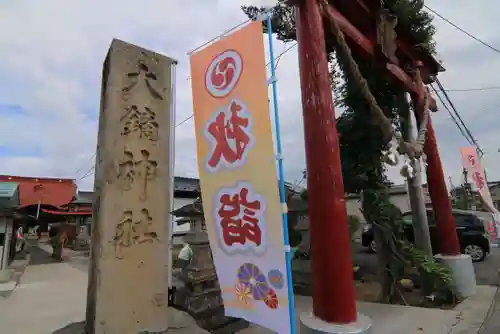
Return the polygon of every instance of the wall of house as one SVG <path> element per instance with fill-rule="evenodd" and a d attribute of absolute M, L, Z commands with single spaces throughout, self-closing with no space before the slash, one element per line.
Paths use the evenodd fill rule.
<path fill-rule="evenodd" d="M 490 187 L 490 191 L 493 202 L 496 206 L 497 209 L 500 209 L 500 186 Z"/>
<path fill-rule="evenodd" d="M 180 208 L 186 205 L 190 204 L 194 202 L 194 199 L 190 198 L 185 198 L 177 197 L 175 198 L 174 199 L 173 210 L 179 209 Z M 190 224 L 188 224 L 178 225 L 174 223 L 173 228 L 173 233 L 181 233 L 188 232 L 190 229 Z M 174 219 L 176 219 L 175 216 Z"/>
<path fill-rule="evenodd" d="M 390 194 L 390 201 L 404 213 L 405 212 L 411 211 L 410 201 L 407 193 L 399 193 L 395 194 Z M 362 207 L 361 202 L 359 198 L 350 197 L 346 197 L 346 204 L 347 214 L 357 216 L 364 222 L 364 218 L 361 212 Z M 431 200 L 427 190 L 424 188 L 424 199 L 426 205 L 431 203 Z"/>

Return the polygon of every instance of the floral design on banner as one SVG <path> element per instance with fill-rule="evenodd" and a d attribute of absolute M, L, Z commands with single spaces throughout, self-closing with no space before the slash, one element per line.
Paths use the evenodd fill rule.
<path fill-rule="evenodd" d="M 268 274 L 268 279 L 271 286 L 277 289 L 282 289 L 284 286 L 284 277 L 281 271 L 277 269 L 272 269 L 274 270 L 270 270 Z"/>
<path fill-rule="evenodd" d="M 268 293 L 264 299 L 264 303 L 271 309 L 277 309 L 279 305 L 278 298 L 276 293 L 273 289 L 269 289 L 268 292 Z"/>
<path fill-rule="evenodd" d="M 237 283 L 235 286 L 235 294 L 236 300 L 237 302 L 246 306 L 249 305 L 249 306 L 254 304 L 254 301 L 250 291 L 250 288 L 246 285 L 241 283 Z"/>
<path fill-rule="evenodd" d="M 269 287 L 267 282 L 266 277 L 258 267 L 252 263 L 245 263 L 238 268 L 237 275 L 238 279 L 240 283 L 248 287 L 251 294 L 255 300 L 263 300 L 267 295 L 269 291 Z"/>

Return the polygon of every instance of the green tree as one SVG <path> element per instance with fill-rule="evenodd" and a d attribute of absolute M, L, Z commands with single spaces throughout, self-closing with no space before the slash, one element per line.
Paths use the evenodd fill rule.
<path fill-rule="evenodd" d="M 434 261 L 421 254 L 410 244 L 403 240 L 402 227 L 402 218 L 400 210 L 389 202 L 388 188 L 390 184 L 386 176 L 382 153 L 387 147 L 380 128 L 375 123 L 367 101 L 361 93 L 359 83 L 348 69 L 349 60 L 340 51 L 333 38 L 328 38 L 326 42 L 329 59 L 331 64 L 330 71 L 337 106 L 344 107 L 345 111 L 337 120 L 344 186 L 347 193 L 361 193 L 363 213 L 367 221 L 373 222 L 376 235 L 382 289 L 380 301 L 395 302 L 399 297 L 397 283 L 407 265 L 416 265 L 425 276 L 432 281 L 431 285 L 446 298 L 450 293 L 450 278 L 449 273 L 436 267 Z M 366 80 L 369 88 L 385 115 L 397 128 L 404 120 L 403 115 L 407 115 L 412 107 L 407 101 L 404 88 L 395 82 L 390 76 L 360 54 L 355 53 L 351 55 L 357 63 L 362 75 Z M 416 41 L 415 47 L 423 48 L 430 52 L 434 51 L 432 18 L 423 9 L 423 0 L 385 0 L 385 6 L 399 18 L 399 24 L 406 26 L 412 34 Z M 278 39 L 285 42 L 296 40 L 295 24 L 292 7 L 288 5 L 286 0 L 279 0 L 278 4 L 271 9 L 273 29 Z M 243 11 L 252 19 L 269 8 L 242 6 Z M 307 193 L 303 193 L 303 198 L 307 199 Z"/>
<path fill-rule="evenodd" d="M 458 209 L 465 210 L 469 209 L 467 207 L 467 201 L 463 198 L 458 198 L 454 201 L 453 206 L 453 208 Z"/>

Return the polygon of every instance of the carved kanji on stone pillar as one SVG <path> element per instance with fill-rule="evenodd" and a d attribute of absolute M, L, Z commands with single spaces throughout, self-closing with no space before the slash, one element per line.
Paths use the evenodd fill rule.
<path fill-rule="evenodd" d="M 86 334 L 105 333 L 112 334 L 166 332 L 169 326 L 167 277 L 170 264 L 168 257 L 170 235 L 168 223 L 170 204 L 172 200 L 168 185 L 172 173 L 169 160 L 171 128 L 171 103 L 171 86 L 172 68 L 176 63 L 172 59 L 118 40 L 113 40 L 105 61 L 102 78 L 102 92 L 95 174 L 95 194 L 91 249 L 91 263 L 88 288 Z"/>

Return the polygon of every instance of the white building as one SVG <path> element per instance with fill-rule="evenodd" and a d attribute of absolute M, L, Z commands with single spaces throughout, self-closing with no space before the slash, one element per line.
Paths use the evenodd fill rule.
<path fill-rule="evenodd" d="M 394 185 L 388 189 L 389 197 L 390 202 L 400 209 L 402 213 L 406 212 L 411 211 L 411 208 L 407 185 L 406 183 L 402 185 Z M 357 216 L 364 222 L 364 218 L 361 212 L 362 206 L 361 202 L 360 195 L 354 194 L 346 194 L 345 199 L 346 204 L 347 214 Z M 431 200 L 428 191 L 427 185 L 425 183 L 423 186 L 424 195 L 424 199 L 426 206 L 431 205 Z"/>

